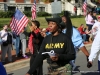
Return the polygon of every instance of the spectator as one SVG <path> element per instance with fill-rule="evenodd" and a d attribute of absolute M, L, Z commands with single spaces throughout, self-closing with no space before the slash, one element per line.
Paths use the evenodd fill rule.
<path fill-rule="evenodd" d="M 95 10 L 97 9 L 95 5 L 92 9 L 92 13 L 93 11 L 97 11 Z"/>
<path fill-rule="evenodd" d="M 25 27 L 23 30 L 22 28 L 22 32 L 18 35 L 20 36 L 21 44 L 22 55 L 24 58 L 28 58 L 29 57 L 25 54 L 26 52 L 26 44 L 27 46 L 26 39 L 26 34 L 25 36 L 24 31 L 26 31 Z"/>
<path fill-rule="evenodd" d="M 85 18 L 86 24 L 88 27 L 89 32 L 91 30 L 93 25 L 94 25 L 95 22 L 92 17 L 92 12 L 90 12 L 92 11 L 88 12 Z"/>
<path fill-rule="evenodd" d="M 14 32 L 12 32 L 13 36 L 13 42 L 15 47 L 16 53 L 16 57 L 20 57 L 21 56 L 20 51 L 20 39 L 19 35 L 18 35 Z"/>
<path fill-rule="evenodd" d="M 97 18 L 96 15 L 97 17 L 96 11 L 93 11 L 93 13 L 92 17 L 95 22 L 97 22 Z"/>
<path fill-rule="evenodd" d="M 84 31 L 86 34 L 86 41 L 91 42 L 93 41 L 92 29 L 91 31 L 88 31 L 88 28 L 86 27 L 85 26 Z"/>
<path fill-rule="evenodd" d="M 100 7 L 97 7 L 97 14 L 100 14 Z"/>
<path fill-rule="evenodd" d="M 83 39 L 84 44 L 85 43 L 88 43 L 87 38 L 87 36 L 89 40 L 89 38 L 85 31 L 84 30 L 84 25 L 82 23 L 79 28 L 78 29 L 78 30 L 80 33 Z"/>
<path fill-rule="evenodd" d="M 84 46 L 82 38 L 78 30 L 72 26 L 71 20 L 69 16 L 65 10 L 64 12 L 64 16 L 62 16 L 62 20 L 65 24 L 65 30 L 64 28 L 62 32 L 66 34 L 72 41 L 74 45 L 74 46 L 76 53 L 78 49 L 82 50 L 82 51 L 86 56 L 87 59 L 89 55 L 89 54 L 85 46 Z M 70 61 L 70 62 L 73 68 L 73 71 L 76 67 L 75 62 L 75 60 L 74 60 Z"/>
<path fill-rule="evenodd" d="M 3 64 L 7 63 L 5 62 L 6 52 L 8 55 L 8 61 L 11 62 L 12 62 L 12 56 L 11 52 L 12 48 L 12 40 L 11 42 L 12 37 L 9 37 L 10 33 L 8 31 L 8 25 L 4 25 L 3 30 L 0 31 L 1 35 L 0 35 L 3 43 L 1 45 L 1 49 L 2 51 L 1 56 L 1 60 Z"/>
<path fill-rule="evenodd" d="M 77 15 L 77 7 L 75 5 L 74 8 L 75 15 Z"/>
<path fill-rule="evenodd" d="M 43 28 L 41 31 L 41 35 L 44 37 L 46 37 L 46 32 L 47 32 L 46 28 Z"/>

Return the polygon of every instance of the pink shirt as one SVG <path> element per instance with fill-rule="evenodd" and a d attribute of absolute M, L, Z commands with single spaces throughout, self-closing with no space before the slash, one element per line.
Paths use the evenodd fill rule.
<path fill-rule="evenodd" d="M 94 25 L 93 24 L 95 23 L 91 22 L 93 19 L 91 15 L 89 13 L 85 18 L 86 24 Z"/>

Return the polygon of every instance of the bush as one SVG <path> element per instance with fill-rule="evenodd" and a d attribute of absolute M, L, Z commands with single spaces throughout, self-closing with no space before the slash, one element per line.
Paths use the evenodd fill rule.
<path fill-rule="evenodd" d="M 13 16 L 14 12 L 10 11 L 5 12 L 1 11 L 0 14 L 0 18 L 9 18 Z"/>
<path fill-rule="evenodd" d="M 40 17 L 50 16 L 52 15 L 46 12 L 37 12 L 37 16 Z"/>
<path fill-rule="evenodd" d="M 31 11 L 26 11 L 22 12 L 28 17 L 31 17 L 31 13 L 32 15 Z"/>
<path fill-rule="evenodd" d="M 11 11 L 5 11 L 7 12 L 1 11 L 0 12 L 0 18 L 9 18 L 13 17 L 13 16 L 15 12 Z M 39 17 L 43 17 L 50 16 L 52 15 L 46 12 L 37 12 L 37 16 Z M 68 15 L 72 18 L 82 18 L 83 16 L 82 15 L 76 16 L 71 16 L 70 12 L 67 11 L 67 15 Z M 28 17 L 31 17 L 31 13 L 32 15 L 31 11 L 26 11 L 22 12 Z M 63 11 L 59 14 L 60 16 L 64 15 L 64 11 Z"/>
<path fill-rule="evenodd" d="M 14 17 L 13 16 L 15 12 L 11 11 L 7 11 L 6 13 L 8 18 L 10 17 Z"/>

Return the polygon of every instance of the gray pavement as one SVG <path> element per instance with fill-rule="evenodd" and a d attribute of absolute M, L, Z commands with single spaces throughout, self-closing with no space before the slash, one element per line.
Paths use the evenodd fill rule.
<path fill-rule="evenodd" d="M 97 64 L 97 60 L 98 62 L 97 58 L 95 59 L 93 63 L 93 67 L 91 68 L 87 68 L 87 65 L 86 67 L 87 63 L 86 58 L 84 54 L 83 54 L 81 51 L 77 53 L 76 64 L 77 67 L 76 68 L 74 72 L 73 70 L 73 75 L 100 75 L 100 74 L 98 74 L 97 68 L 98 70 L 97 66 L 98 68 Z M 29 67 L 27 67 L 17 70 L 8 72 L 8 75 L 25 75 L 25 74 L 29 69 Z M 46 69 L 47 64 L 46 61 L 44 61 L 43 70 L 44 73 L 47 73 L 47 67 Z M 90 50 L 89 49 L 89 51 L 90 51 Z"/>
<path fill-rule="evenodd" d="M 29 60 L 31 59 L 23 59 L 25 60 L 20 60 L 16 62 L 11 63 L 4 65 L 6 69 L 7 72 L 9 72 L 20 69 L 26 67 L 30 66 L 29 65 Z M 91 46 L 91 44 L 87 44 L 85 45 L 88 50 L 90 50 Z"/>

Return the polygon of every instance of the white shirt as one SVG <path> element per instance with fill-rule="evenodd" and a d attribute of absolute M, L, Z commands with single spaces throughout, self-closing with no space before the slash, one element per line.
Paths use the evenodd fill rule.
<path fill-rule="evenodd" d="M 96 22 L 96 24 L 95 22 L 92 28 L 92 34 L 95 35 L 97 34 L 98 30 L 100 30 L 100 22 Z"/>
<path fill-rule="evenodd" d="M 7 39 L 7 32 L 5 30 L 1 30 L 0 32 L 0 36 L 2 40 L 2 41 L 6 41 Z"/>
<path fill-rule="evenodd" d="M 90 56 L 89 57 L 89 61 L 92 61 L 96 58 L 97 54 L 98 53 L 100 49 L 100 29 L 97 33 L 97 34 L 92 44 L 91 49 Z M 100 62 L 100 54 L 99 52 L 99 57 L 98 59 Z"/>
<path fill-rule="evenodd" d="M 91 15 L 89 13 L 85 18 L 86 24 L 94 25 L 93 24 L 95 23 L 91 22 L 93 19 Z"/>

